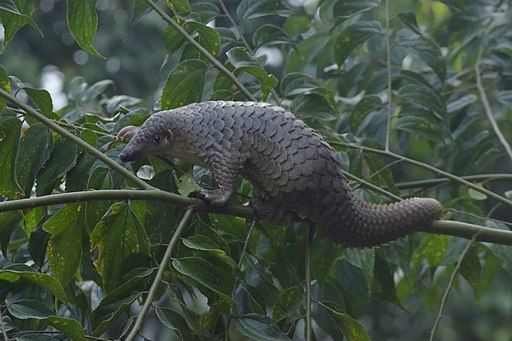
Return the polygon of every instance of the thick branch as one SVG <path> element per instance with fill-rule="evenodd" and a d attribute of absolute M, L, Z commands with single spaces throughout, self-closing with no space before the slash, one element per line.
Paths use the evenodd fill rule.
<path fill-rule="evenodd" d="M 391 67 L 390 28 L 389 5 L 389 0 L 385 0 L 385 9 L 386 31 L 386 55 L 387 77 L 387 93 L 388 97 L 387 110 L 387 122 L 386 131 L 385 150 L 389 151 L 391 128 L 392 106 L 392 90 Z"/>
<path fill-rule="evenodd" d="M 404 162 L 426 169 L 443 176 L 453 181 L 467 186 L 477 191 L 485 194 L 490 197 L 510 206 L 512 206 L 512 201 L 506 198 L 484 188 L 478 186 L 460 177 L 439 169 L 435 167 L 425 163 L 388 151 L 373 148 L 349 143 L 334 141 L 328 141 L 333 145 L 339 145 L 351 148 L 383 155 L 397 159 L 401 160 Z"/>
<path fill-rule="evenodd" d="M 23 110 L 27 114 L 33 117 L 44 124 L 63 137 L 69 140 L 93 156 L 107 165 L 114 170 L 120 173 L 125 177 L 135 183 L 140 189 L 149 189 L 153 187 L 151 186 L 113 160 L 81 139 L 60 126 L 50 119 L 38 112 L 33 108 L 25 104 L 3 89 L 0 89 L 0 96 L 15 106 Z"/>
<path fill-rule="evenodd" d="M 25 199 L 11 200 L 0 202 L 0 212 L 33 208 L 35 207 L 67 203 L 101 200 L 144 200 L 165 202 L 176 205 L 188 207 L 194 205 L 199 210 L 203 211 L 247 218 L 253 218 L 254 214 L 253 210 L 249 207 L 237 205 L 229 205 L 221 207 L 217 207 L 208 205 L 200 199 L 190 198 L 159 190 L 92 190 L 94 191 L 75 192 L 49 195 Z M 448 221 L 440 220 L 432 223 L 432 225 L 421 230 L 424 232 L 449 235 L 470 239 L 478 232 L 477 241 L 490 242 L 505 245 L 512 245 L 512 231 L 508 231 L 493 229 L 477 225 L 454 221 Z"/>
<path fill-rule="evenodd" d="M 170 25 L 177 31 L 189 42 L 204 56 L 221 72 L 229 78 L 238 88 L 246 97 L 252 101 L 258 101 L 239 81 L 234 74 L 230 72 L 227 68 L 213 56 L 191 36 L 178 24 L 166 13 L 157 5 L 151 0 L 145 0 L 148 5 L 152 7 L 159 16 Z"/>

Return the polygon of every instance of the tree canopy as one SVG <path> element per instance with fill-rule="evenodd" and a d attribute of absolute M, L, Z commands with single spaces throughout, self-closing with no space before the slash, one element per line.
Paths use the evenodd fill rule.
<path fill-rule="evenodd" d="M 0 19 L 3 29 L 0 66 L 0 334 L 6 340 L 164 340 L 171 339 L 280 340 L 459 339 L 510 340 L 512 246 L 512 54 L 512 7 L 509 1 L 491 0 L 450 1 L 360 0 L 244 0 L 240 1 L 150 0 L 0 0 Z M 194 196 L 197 188 L 213 183 L 208 170 L 178 161 L 151 156 L 126 164 L 117 157 L 125 144 L 114 137 L 126 125 L 140 126 L 152 113 L 206 100 L 265 101 L 285 107 L 321 134 L 337 150 L 346 176 L 357 195 L 370 202 L 386 203 L 414 196 L 434 197 L 443 204 L 443 218 L 396 242 L 370 249 L 344 249 L 301 221 L 282 228 L 257 220 L 247 204 L 255 189 L 244 179 L 227 207 L 212 208 Z"/>

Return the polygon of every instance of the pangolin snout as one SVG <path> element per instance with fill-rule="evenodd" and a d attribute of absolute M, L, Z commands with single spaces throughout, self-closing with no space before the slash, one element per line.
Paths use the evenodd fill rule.
<path fill-rule="evenodd" d="M 120 160 L 123 162 L 130 162 L 134 160 L 138 157 L 140 153 L 135 150 L 130 146 L 129 145 L 125 147 L 119 155 Z"/>

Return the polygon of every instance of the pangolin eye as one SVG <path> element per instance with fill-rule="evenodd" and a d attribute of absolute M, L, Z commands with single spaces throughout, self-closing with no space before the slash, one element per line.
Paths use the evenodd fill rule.
<path fill-rule="evenodd" d="M 153 141 L 154 144 L 159 144 L 160 142 L 160 137 L 161 136 L 158 135 L 154 136 Z"/>

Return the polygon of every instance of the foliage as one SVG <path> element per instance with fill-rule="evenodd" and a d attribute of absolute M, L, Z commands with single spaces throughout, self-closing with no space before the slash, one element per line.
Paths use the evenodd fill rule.
<path fill-rule="evenodd" d="M 157 36 L 161 49 L 146 49 L 148 59 L 133 63 L 134 82 L 127 87 L 120 75 L 113 75 L 118 81 L 76 78 L 66 85 L 67 105 L 58 108 L 49 93 L 11 75 L 22 62 L 8 53 L 23 48 L 15 43 L 45 30 L 55 21 L 67 18 L 67 31 L 96 64 L 112 51 L 101 42 L 118 40 L 118 33 L 106 29 L 102 18 L 118 10 L 127 13 L 126 2 L 112 1 L 108 11 L 92 0 L 55 1 L 49 24 L 40 7 L 28 0 L 1 1 L 0 18 L 5 31 L 0 86 L 154 186 L 165 191 L 192 196 L 198 185 L 211 183 L 209 172 L 177 161 L 170 172 L 168 163 L 152 156 L 127 165 L 117 159 L 123 145 L 114 135 L 125 125 L 141 125 L 151 113 L 202 100 L 247 100 L 243 88 L 258 100 L 282 104 L 313 127 L 337 148 L 346 171 L 402 197 L 422 195 L 438 198 L 446 209 L 444 217 L 501 229 L 510 228 L 511 208 L 479 191 L 479 186 L 511 199 L 511 177 L 485 175 L 475 180 L 476 189 L 447 181 L 432 186 L 424 182 L 436 176 L 424 167 L 348 147 L 346 143 L 383 149 L 389 135 L 391 150 L 458 176 L 489 173 L 510 173 L 512 164 L 484 111 L 481 97 L 486 95 L 506 141 L 512 140 L 512 6 L 506 1 L 491 0 L 453 1 L 393 1 L 387 18 L 384 3 L 378 0 L 261 1 L 245 0 L 232 4 L 213 2 L 166 0 L 158 5 L 225 68 L 216 67 L 174 27 L 154 23 L 163 19 L 150 13 L 150 1 L 134 0 L 126 24 L 141 50 Z M 180 220 L 184 209 L 161 202 L 104 200 L 59 204 L 0 213 L 0 323 L 8 337 L 43 338 L 48 335 L 82 341 L 87 336 L 125 338 L 134 322 L 134 311 L 145 301 L 165 250 Z M 311 256 L 312 314 L 314 337 L 357 340 L 390 338 L 414 339 L 427 337 L 455 266 L 460 261 L 452 299 L 446 302 L 451 321 L 442 320 L 439 335 L 444 338 L 457 336 L 478 339 L 509 339 L 510 309 L 502 301 L 508 301 L 512 254 L 509 247 L 475 242 L 461 258 L 470 241 L 447 236 L 420 233 L 372 250 L 343 250 L 315 231 Z M 283 229 L 259 222 L 253 230 L 243 218 L 198 212 L 181 237 L 166 268 L 153 305 L 162 329 L 180 339 L 245 338 L 260 340 L 303 339 L 307 308 L 304 247 L 308 241 L 308 227 L 300 222 Z M 134 188 L 134 184 L 9 102 L 1 101 L 3 113 L 0 117 L 0 197 L 10 200 L 70 192 Z M 245 204 L 254 191 L 242 180 L 232 204 Z M 355 190 L 368 201 L 385 202 L 389 199 L 368 187 Z M 161 95 L 153 108 L 148 102 L 147 81 Z M 159 332 L 143 328 L 142 334 L 157 340 Z M 54 44 L 52 38 L 37 36 L 38 44 Z M 476 87 L 476 72 L 483 78 L 483 88 Z M 85 75 L 90 66 L 70 72 Z M 506 296 L 505 300 L 493 297 L 494 291 Z M 43 60 L 52 50 L 33 57 Z M 240 84 L 232 83 L 231 73 Z M 128 52 L 120 59 L 127 62 Z"/>

